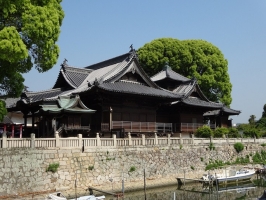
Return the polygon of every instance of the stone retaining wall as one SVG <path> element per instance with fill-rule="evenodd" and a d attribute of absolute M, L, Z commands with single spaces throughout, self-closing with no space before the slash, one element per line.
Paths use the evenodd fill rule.
<path fill-rule="evenodd" d="M 95 149 L 89 149 L 84 152 L 80 149 L 72 149 L 67 150 L 57 149 L 52 150 L 46 149 L 14 148 L 0 150 L 0 197 L 10 195 L 23 194 L 35 192 L 58 190 L 72 190 L 76 188 L 82 192 L 90 186 L 106 190 L 121 191 L 121 183 L 124 178 L 125 187 L 125 191 L 143 188 L 144 167 L 147 181 L 147 188 L 176 182 L 176 177 L 184 177 L 184 173 L 187 178 L 199 178 L 204 172 L 205 165 L 210 159 L 215 160 L 231 161 L 235 160 L 237 156 L 244 156 L 252 154 L 264 148 L 257 144 L 245 145 L 245 149 L 241 154 L 237 154 L 232 145 L 215 146 L 215 150 L 210 151 L 208 146 L 164 146 L 113 148 L 96 147 Z M 51 163 L 60 163 L 58 171 L 54 173 L 45 171 Z"/>

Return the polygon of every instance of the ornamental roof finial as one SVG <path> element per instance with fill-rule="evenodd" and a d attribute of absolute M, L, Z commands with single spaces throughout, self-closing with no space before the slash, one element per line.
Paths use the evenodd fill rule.
<path fill-rule="evenodd" d="M 68 59 L 67 61 L 66 57 L 61 65 L 63 67 L 67 65 Z"/>

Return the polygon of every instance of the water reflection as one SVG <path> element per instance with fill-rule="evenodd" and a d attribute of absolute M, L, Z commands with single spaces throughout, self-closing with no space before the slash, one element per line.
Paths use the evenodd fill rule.
<path fill-rule="evenodd" d="M 169 186 L 165 187 L 150 189 L 146 189 L 146 199 L 143 191 L 138 191 L 125 193 L 124 198 L 119 199 L 130 200 L 175 200 L 173 199 L 180 200 L 213 200 L 211 199 L 218 200 L 254 200 L 262 196 L 266 186 L 265 181 L 262 177 L 255 177 L 250 181 L 244 182 L 237 184 L 218 185 L 219 187 L 214 186 L 210 188 L 207 186 L 200 183 L 193 183 L 180 186 L 176 185 Z M 110 196 L 106 196 L 106 200 L 116 200 L 118 199 Z"/>

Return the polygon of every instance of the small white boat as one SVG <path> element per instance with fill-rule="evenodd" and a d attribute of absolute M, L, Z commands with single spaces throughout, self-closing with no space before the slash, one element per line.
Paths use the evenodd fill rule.
<path fill-rule="evenodd" d="M 67 198 L 60 192 L 54 192 L 56 193 L 52 193 L 47 196 L 45 200 L 67 200 Z"/>
<path fill-rule="evenodd" d="M 226 170 L 224 174 L 218 174 L 214 175 L 206 174 L 203 175 L 202 178 L 204 181 L 213 181 L 215 183 L 217 179 L 218 184 L 220 182 L 236 181 L 241 180 L 246 180 L 251 179 L 251 177 L 257 172 L 253 169 L 242 169 L 238 170 L 230 169 L 231 170 Z"/>
<path fill-rule="evenodd" d="M 67 200 L 67 198 L 60 192 L 55 192 L 57 193 L 53 193 L 49 194 L 45 200 Z M 100 196 L 97 196 L 97 197 L 93 195 L 89 195 L 87 196 L 82 196 L 77 198 L 71 199 L 69 200 L 100 200 L 105 199 L 105 196 L 104 195 Z"/>
<path fill-rule="evenodd" d="M 83 196 L 73 199 L 69 199 L 72 200 L 100 200 L 105 199 L 105 196 L 104 195 L 100 196 L 97 196 L 97 197 L 93 195 L 89 195 L 87 196 Z"/>

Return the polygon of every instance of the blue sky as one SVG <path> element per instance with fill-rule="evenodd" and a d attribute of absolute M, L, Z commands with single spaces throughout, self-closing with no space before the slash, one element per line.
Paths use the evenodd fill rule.
<path fill-rule="evenodd" d="M 133 1 L 123 0 L 110 1 L 106 0 L 99 1 L 77 0 L 79 1 L 67 0 L 63 0 L 62 5 L 65 15 L 58 44 L 60 48 L 60 55 L 57 63 L 50 71 L 43 73 L 39 73 L 34 69 L 24 75 L 25 80 L 24 84 L 32 91 L 39 91 L 51 88 L 55 82 L 58 76 L 61 64 L 66 57 L 70 66 L 83 67 L 129 52 L 131 43 L 136 50 L 156 38 L 170 37 L 182 40 L 187 39 L 202 39 L 207 41 L 218 47 L 223 53 L 228 62 L 228 71 L 233 88 L 232 93 L 233 102 L 230 107 L 243 112 L 238 116 L 233 117 L 233 123 L 247 123 L 250 115 L 255 115 L 258 120 L 262 113 L 264 104 L 266 104 L 266 54 L 266 1 L 258 0 L 244 0 L 224 1 L 202 0 L 169 0 L 165 1 L 159 0 L 148 1 L 138 0 Z"/>

